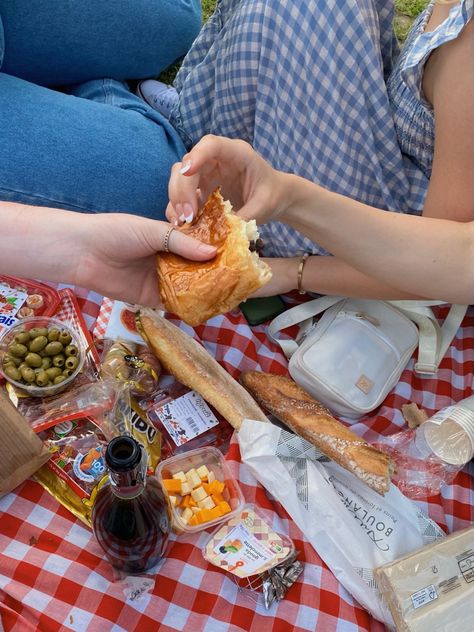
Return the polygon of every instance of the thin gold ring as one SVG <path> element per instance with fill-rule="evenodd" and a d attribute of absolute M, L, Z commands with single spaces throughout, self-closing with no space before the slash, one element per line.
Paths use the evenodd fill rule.
<path fill-rule="evenodd" d="M 175 226 L 171 226 L 167 231 L 164 237 L 163 244 L 163 251 L 168 253 L 169 251 L 169 241 L 171 233 L 175 230 Z"/>

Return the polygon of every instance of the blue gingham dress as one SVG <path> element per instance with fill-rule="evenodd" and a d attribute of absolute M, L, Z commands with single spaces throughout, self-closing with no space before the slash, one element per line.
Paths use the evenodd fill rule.
<path fill-rule="evenodd" d="M 327 188 L 376 207 L 413 214 L 421 213 L 429 181 L 434 144 L 434 119 L 430 106 L 423 99 L 420 90 L 424 62 L 433 49 L 457 35 L 472 15 L 473 0 L 465 0 L 451 9 L 450 17 L 432 33 L 424 33 L 424 27 L 432 10 L 432 2 L 417 21 L 400 56 L 392 28 L 394 0 L 218 0 L 215 12 L 207 22 L 185 59 L 175 81 L 179 97 L 171 118 L 188 148 L 208 133 L 246 140 L 277 169 L 298 174 Z M 266 256 L 293 256 L 300 253 L 327 254 L 322 248 L 293 229 L 278 222 L 271 222 L 261 229 Z"/>

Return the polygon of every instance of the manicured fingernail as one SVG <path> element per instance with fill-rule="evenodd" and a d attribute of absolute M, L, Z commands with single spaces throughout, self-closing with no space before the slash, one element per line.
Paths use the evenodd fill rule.
<path fill-rule="evenodd" d="M 184 214 L 182 214 L 179 216 L 179 220 L 182 224 L 183 223 L 186 221 L 186 216 L 185 218 Z"/>
<path fill-rule="evenodd" d="M 188 172 L 191 167 L 191 163 L 190 161 L 186 161 L 182 163 L 182 167 L 179 169 L 179 173 L 184 175 L 184 174 Z"/>
<path fill-rule="evenodd" d="M 178 221 L 175 217 L 171 222 L 174 226 L 178 226 Z"/>
<path fill-rule="evenodd" d="M 191 223 L 193 220 L 193 210 L 192 206 L 188 203 L 183 204 L 183 211 L 185 215 L 186 222 Z"/>

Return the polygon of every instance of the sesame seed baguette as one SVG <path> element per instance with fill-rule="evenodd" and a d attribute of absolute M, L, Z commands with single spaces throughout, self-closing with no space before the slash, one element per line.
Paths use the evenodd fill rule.
<path fill-rule="evenodd" d="M 390 478 L 395 466 L 389 456 L 371 446 L 331 415 L 330 411 L 302 389 L 290 378 L 278 375 L 254 371 L 241 373 L 240 382 L 262 407 L 286 425 L 294 432 L 314 445 L 323 453 L 344 468 L 351 472 L 379 494 L 384 495 L 390 487 Z"/>

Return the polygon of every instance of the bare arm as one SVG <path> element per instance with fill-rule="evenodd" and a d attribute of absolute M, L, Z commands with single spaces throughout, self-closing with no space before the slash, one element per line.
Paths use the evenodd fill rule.
<path fill-rule="evenodd" d="M 156 252 L 162 250 L 165 236 L 171 228 L 168 223 L 125 214 L 105 213 L 92 215 L 50 208 L 0 202 L 0 223 L 2 230 L 2 246 L 0 250 L 0 271 L 13 276 L 74 284 L 94 290 L 113 298 L 153 306 L 159 305 L 158 286 L 155 260 Z M 169 239 L 169 249 L 193 260 L 206 260 L 215 256 L 215 249 L 174 230 Z"/>

